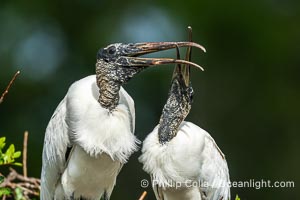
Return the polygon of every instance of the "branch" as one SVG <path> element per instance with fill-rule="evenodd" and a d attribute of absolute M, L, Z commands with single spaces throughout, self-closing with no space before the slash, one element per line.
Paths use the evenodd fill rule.
<path fill-rule="evenodd" d="M 147 193 L 145 190 L 140 197 L 139 200 L 144 200 L 145 196 L 146 198 Z"/>
<path fill-rule="evenodd" d="M 24 132 L 23 147 L 23 173 L 24 177 L 27 177 L 27 152 L 28 136 L 28 131 L 26 131 Z"/>
<path fill-rule="evenodd" d="M 2 187 L 6 187 L 15 190 L 16 188 L 20 188 L 24 197 L 26 200 L 30 200 L 31 198 L 29 197 L 38 197 L 40 192 L 40 179 L 36 178 L 28 177 L 27 174 L 27 151 L 28 135 L 28 131 L 24 131 L 23 151 L 23 175 L 19 174 L 17 171 L 12 168 L 8 168 L 10 169 L 10 171 L 9 175 L 5 178 L 3 183 L 1 185 L 0 183 L 0 188 Z M 2 200 L 6 200 L 7 196 L 5 194 L 2 198 Z"/>
<path fill-rule="evenodd" d="M 20 73 L 20 70 L 19 72 L 18 70 L 12 78 L 5 90 L 2 94 L 0 98 L 0 105 L 4 100 L 4 98 L 9 91 L 10 88 L 17 77 Z"/>
<path fill-rule="evenodd" d="M 39 196 L 40 186 L 40 179 L 34 178 L 25 177 L 25 176 L 18 174 L 18 172 L 11 168 L 10 167 L 10 172 L 9 174 L 2 184 L 1 183 L 0 187 L 8 187 L 14 190 L 14 189 L 19 188 L 23 191 L 23 193 L 26 198 L 26 199 L 30 199 L 29 196 Z"/>

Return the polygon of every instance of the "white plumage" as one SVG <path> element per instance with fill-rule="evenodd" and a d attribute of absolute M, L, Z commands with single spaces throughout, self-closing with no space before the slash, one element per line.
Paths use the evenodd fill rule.
<path fill-rule="evenodd" d="M 131 43 L 127 44 L 119 43 L 111 44 L 106 47 L 100 49 L 97 54 L 96 71 L 96 75 L 87 77 L 76 82 L 70 87 L 68 93 L 59 105 L 53 115 L 46 130 L 43 154 L 43 162 L 41 178 L 41 200 L 72 200 L 76 199 L 85 200 L 99 200 L 102 196 L 105 200 L 109 199 L 116 181 L 116 178 L 122 166 L 136 149 L 139 142 L 134 136 L 135 118 L 134 102 L 131 98 L 121 86 L 129 81 L 132 77 L 150 66 L 173 63 L 182 63 L 191 65 L 202 68 L 194 63 L 179 59 L 165 58 L 140 58 L 138 56 L 163 50 L 185 46 L 192 46 L 203 49 L 201 45 L 191 42 L 147 42 L 145 43 Z"/>
<path fill-rule="evenodd" d="M 46 130 L 44 147 L 43 152 L 43 162 L 41 184 L 41 200 L 51 200 L 55 199 L 60 200 L 72 198 L 79 199 L 83 195 L 85 199 L 98 200 L 102 197 L 109 198 L 115 184 L 116 178 L 122 166 L 136 149 L 139 142 L 133 134 L 135 125 L 135 112 L 133 100 L 122 87 L 119 92 L 120 97 L 118 106 L 111 112 L 101 106 L 98 101 L 99 94 L 99 90 L 96 83 L 96 76 L 92 75 L 75 82 L 69 89 L 65 97 L 57 107 L 50 121 Z M 66 161 L 66 154 L 69 146 L 73 148 L 72 149 Z"/>
<path fill-rule="evenodd" d="M 227 164 L 224 155 L 218 147 L 214 140 L 207 132 L 191 122 L 184 121 L 180 125 L 176 136 L 170 141 L 164 144 L 159 143 L 158 136 L 158 125 L 154 129 L 147 137 L 143 143 L 142 154 L 139 160 L 144 164 L 143 169 L 151 175 L 152 183 L 157 200 L 221 200 L 219 199 L 226 200 L 230 199 L 229 178 L 229 174 Z"/>

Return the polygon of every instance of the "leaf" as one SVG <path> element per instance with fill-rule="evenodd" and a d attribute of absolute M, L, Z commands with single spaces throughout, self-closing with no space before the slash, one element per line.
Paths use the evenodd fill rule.
<path fill-rule="evenodd" d="M 0 197 L 4 196 L 2 195 L 7 195 L 11 194 L 11 190 L 8 188 L 0 188 Z"/>
<path fill-rule="evenodd" d="M 5 143 L 6 137 L 1 137 L 0 140 L 0 144 L 1 144 Z"/>
<path fill-rule="evenodd" d="M 3 159 L 3 164 L 7 164 L 8 162 L 8 156 L 5 154 L 3 154 L 2 161 Z"/>
<path fill-rule="evenodd" d="M 6 164 L 13 163 L 14 161 L 13 154 L 14 156 L 15 149 L 14 144 L 11 144 L 7 150 L 6 150 L 4 158 L 4 164 Z"/>
<path fill-rule="evenodd" d="M 237 194 L 235 200 L 241 200 Z"/>
<path fill-rule="evenodd" d="M 21 155 L 21 151 L 18 151 L 13 154 L 13 158 L 19 158 Z"/>
<path fill-rule="evenodd" d="M 0 149 L 0 165 L 4 165 L 11 164 L 18 166 L 22 166 L 22 164 L 20 163 L 14 163 L 16 158 L 19 158 L 21 155 L 21 151 L 16 151 L 15 153 L 15 148 L 14 144 L 11 144 L 3 154 L 3 149 Z M 1 137 L 0 140 L 0 147 L 4 147 L 6 138 L 5 137 Z"/>
<path fill-rule="evenodd" d="M 13 165 L 18 166 L 22 166 L 22 163 L 16 162 L 14 163 L 13 164 Z"/>
<path fill-rule="evenodd" d="M 26 200 L 24 196 L 23 195 L 23 190 L 21 188 L 17 187 L 15 190 L 15 200 Z"/>
<path fill-rule="evenodd" d="M 13 153 L 15 152 L 15 148 L 14 144 L 11 144 L 8 149 L 7 148 L 6 154 L 10 155 L 12 158 Z"/>
<path fill-rule="evenodd" d="M 4 182 L 5 177 L 1 175 L 0 176 L 0 184 Z"/>
<path fill-rule="evenodd" d="M 4 148 L 5 144 L 6 137 L 5 139 L 5 137 L 1 137 L 0 140 L 0 150 Z"/>

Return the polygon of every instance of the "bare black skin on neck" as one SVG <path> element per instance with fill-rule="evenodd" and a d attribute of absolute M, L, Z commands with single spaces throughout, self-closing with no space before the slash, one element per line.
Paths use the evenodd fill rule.
<path fill-rule="evenodd" d="M 186 86 L 183 79 L 182 74 L 178 74 L 178 76 L 174 77 L 172 81 L 171 88 L 169 92 L 168 99 L 163 109 L 159 124 L 158 134 L 159 136 L 159 143 L 164 144 L 169 141 L 176 136 L 179 127 L 181 123 L 186 117 L 190 111 L 193 97 L 193 89 L 191 85 Z"/>
<path fill-rule="evenodd" d="M 102 107 L 109 109 L 111 111 L 117 107 L 119 100 L 119 91 L 121 86 L 126 83 L 136 74 L 143 70 L 143 68 L 139 67 L 129 67 L 131 68 L 117 66 L 111 63 L 106 63 L 106 62 L 102 60 L 98 60 L 96 64 L 97 86 L 98 84 L 100 96 L 98 100 Z"/>
<path fill-rule="evenodd" d="M 126 54 L 126 50 L 130 49 L 130 43 L 126 47 L 128 48 L 117 48 L 118 44 L 111 46 L 107 48 L 100 49 L 97 55 L 96 72 L 97 79 L 97 83 L 99 90 L 100 95 L 98 100 L 101 106 L 112 111 L 117 107 L 119 100 L 119 91 L 121 86 L 129 81 L 133 76 L 141 71 L 147 67 L 136 67 L 128 66 L 128 61 L 119 57 L 119 55 Z"/>

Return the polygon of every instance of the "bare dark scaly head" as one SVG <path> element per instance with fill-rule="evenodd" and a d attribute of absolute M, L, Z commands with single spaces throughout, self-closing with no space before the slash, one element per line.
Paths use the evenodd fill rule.
<path fill-rule="evenodd" d="M 130 80 L 133 76 L 149 66 L 176 63 L 187 64 L 201 68 L 201 67 L 194 63 L 184 60 L 168 58 L 141 58 L 136 56 L 138 56 L 150 53 L 174 48 L 183 47 L 189 47 L 191 46 L 205 50 L 201 45 L 191 42 L 149 42 L 145 43 L 128 43 L 130 44 L 117 43 L 109 45 L 107 47 L 100 49 L 97 55 L 96 72 L 97 79 L 97 83 L 100 92 L 99 101 L 102 107 L 112 110 L 118 105 L 119 97 L 119 91 L 121 86 Z"/>
<path fill-rule="evenodd" d="M 163 144 L 169 141 L 176 136 L 179 127 L 181 123 L 186 117 L 190 111 L 193 98 L 193 89 L 191 85 L 190 76 L 190 65 L 188 64 L 180 65 L 182 64 L 176 64 L 173 75 L 172 80 L 171 87 L 169 92 L 168 99 L 163 109 L 159 124 L 159 128 L 158 132 L 159 138 L 159 143 Z M 185 60 L 190 61 L 191 59 L 191 47 L 188 47 L 187 50 Z M 188 27 L 189 33 L 189 41 L 192 41 L 192 31 L 191 27 Z M 177 47 L 177 59 L 180 59 L 179 49 Z"/>

